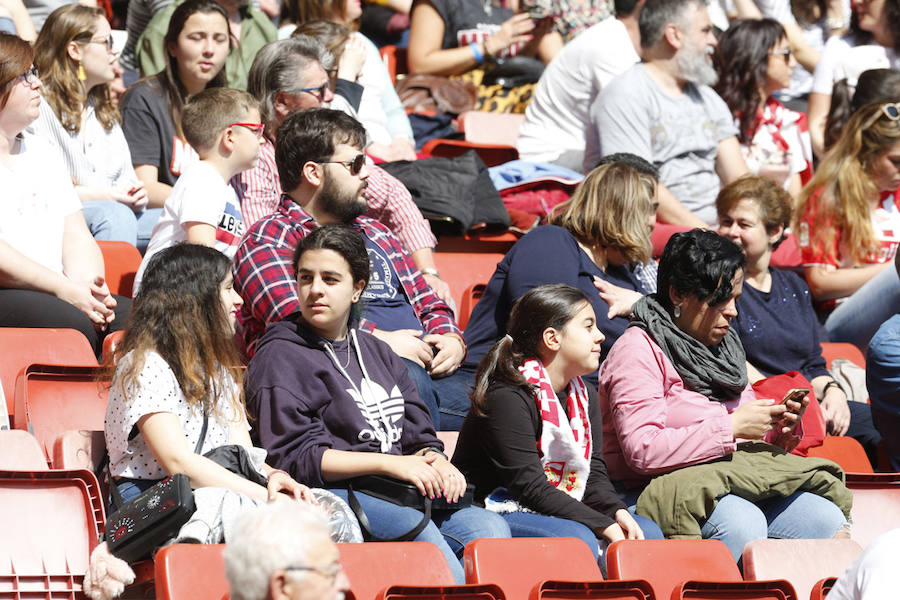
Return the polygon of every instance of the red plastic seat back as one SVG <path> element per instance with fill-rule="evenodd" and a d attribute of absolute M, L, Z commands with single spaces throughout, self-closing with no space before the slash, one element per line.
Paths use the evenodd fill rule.
<path fill-rule="evenodd" d="M 104 261 L 106 282 L 111 292 L 131 299 L 135 276 L 142 261 L 141 253 L 131 243 L 120 241 L 98 241 L 97 243 L 102 253 Z"/>
<path fill-rule="evenodd" d="M 823 357 L 825 358 L 828 367 L 830 368 L 832 361 L 838 358 L 843 358 L 849 360 L 862 368 L 866 366 L 864 354 L 854 345 L 847 343 L 825 342 L 821 343 Z"/>
<path fill-rule="evenodd" d="M 391 586 L 379 593 L 376 600 L 506 600 L 505 596 L 500 588 L 494 585 L 462 585 L 460 586 L 438 586 L 428 587 L 406 586 Z"/>
<path fill-rule="evenodd" d="M 12 470 L 35 471 L 48 469 L 47 461 L 39 443 L 31 434 L 25 431 L 13 430 L 0 430 L 0 470 Z"/>
<path fill-rule="evenodd" d="M 822 446 L 808 448 L 808 456 L 829 459 L 841 466 L 846 473 L 858 473 L 871 474 L 874 470 L 864 449 L 858 441 L 848 436 L 826 436 Z"/>
<path fill-rule="evenodd" d="M 607 557 L 607 574 L 610 579 L 630 579 L 643 578 L 650 582 L 657 598 L 669 598 L 676 587 L 686 580 L 734 582 L 743 580 L 733 557 L 725 544 L 717 540 L 623 540 L 609 545 Z"/>
<path fill-rule="evenodd" d="M 900 474 L 873 474 L 871 475 L 855 475 L 848 477 L 847 485 L 853 495 L 851 538 L 856 541 L 864 548 L 881 533 L 900 527 Z"/>
<path fill-rule="evenodd" d="M 103 430 L 108 392 L 108 382 L 99 380 L 104 370 L 98 367 L 55 366 L 51 365 L 31 365 L 17 379 L 16 394 L 16 428 L 31 430 L 50 461 L 56 439 L 69 429 Z"/>
<path fill-rule="evenodd" d="M 0 514 L 4 515 L 2 536 L 0 534 L 0 598 L 81 598 L 81 584 L 88 565 L 90 553 L 99 541 L 99 525 L 104 517 L 101 498 L 92 473 L 72 471 L 0 471 Z"/>
<path fill-rule="evenodd" d="M 673 600 L 689 599 L 694 600 L 801 600 L 788 580 L 781 580 L 762 582 L 746 582 L 740 581 L 725 583 L 696 581 L 690 580 L 676 586 L 670 597 Z"/>
<path fill-rule="evenodd" d="M 459 307 L 457 319 L 457 323 L 460 329 L 465 329 L 474 308 L 477 303 L 483 295 L 488 284 L 482 283 L 478 283 L 468 287 L 463 294 Z"/>
<path fill-rule="evenodd" d="M 109 333 L 104 339 L 102 349 L 102 356 L 105 363 L 110 357 L 114 357 L 117 346 L 121 343 L 125 335 L 125 330 L 119 330 Z M 116 360 L 112 364 L 116 365 Z"/>
<path fill-rule="evenodd" d="M 470 583 L 493 583 L 499 585 L 507 597 L 513 599 L 527 599 L 536 586 L 547 580 L 586 581 L 602 581 L 602 575 L 590 550 L 581 539 L 573 538 L 518 538 L 504 539 L 482 538 L 467 544 L 464 554 L 466 581 Z"/>
<path fill-rule="evenodd" d="M 745 579 L 752 580 L 789 579 L 800 598 L 807 598 L 817 582 L 827 577 L 836 577 L 842 574 L 846 569 L 862 552 L 862 548 L 856 541 L 844 539 L 765 539 L 752 541 L 746 545 L 743 552 L 743 570 Z"/>
<path fill-rule="evenodd" d="M 435 138 L 425 143 L 422 149 L 422 153 L 437 157 L 452 158 L 462 155 L 473 149 L 487 167 L 498 166 L 510 161 L 517 160 L 519 156 L 517 149 L 513 146 L 502 144 L 488 144 L 471 142 L 463 140 Z"/>
<path fill-rule="evenodd" d="M 445 558 L 437 546 L 427 542 L 386 542 L 382 543 L 368 542 L 360 544 L 348 543 L 338 544 L 342 567 L 349 580 L 352 594 L 358 600 L 374 600 L 377 594 L 389 586 L 453 586 L 455 582 Z"/>
<path fill-rule="evenodd" d="M 97 361 L 89 342 L 79 331 L 72 329 L 8 328 L 0 328 L 0 379 L 7 405 L 7 413 L 12 416 L 10 425 L 15 428 L 15 391 L 16 379 L 24 368 L 34 363 L 49 364 L 96 365 Z"/>
<path fill-rule="evenodd" d="M 458 440 L 459 432 L 455 431 L 436 431 L 437 437 L 444 443 L 444 453 L 450 458 L 452 458 Z"/>
<path fill-rule="evenodd" d="M 228 595 L 229 589 L 225 574 L 223 555 L 225 544 L 210 545 L 198 544 L 173 544 L 162 549 L 155 555 L 155 581 L 156 599 L 161 600 L 220 600 Z"/>
<path fill-rule="evenodd" d="M 443 236 L 435 250 L 434 259 L 442 278 L 449 285 L 460 313 L 464 300 L 464 294 L 469 286 L 489 281 L 499 263 L 518 238 L 515 234 L 508 233 L 497 236 L 478 236 L 474 235 L 460 236 Z"/>

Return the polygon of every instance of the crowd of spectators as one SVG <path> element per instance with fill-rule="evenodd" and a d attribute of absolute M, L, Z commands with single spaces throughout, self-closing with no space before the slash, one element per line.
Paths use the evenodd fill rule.
<path fill-rule="evenodd" d="M 687 536 L 721 539 L 739 562 L 745 543 L 764 537 L 843 537 L 849 526 L 849 495 L 832 463 L 806 458 L 802 441 L 818 417 L 830 435 L 854 437 L 875 460 L 882 445 L 894 470 L 900 472 L 900 71 L 900 0 L 618 0 L 614 2 L 429 0 L 383 5 L 409 19 L 407 60 L 410 73 L 475 86 L 478 110 L 525 112 L 515 145 L 523 160 L 583 176 L 575 191 L 513 245 L 486 283 L 486 288 L 463 332 L 451 291 L 434 264 L 437 239 L 405 184 L 380 163 L 421 159 L 416 130 L 372 39 L 356 30 L 365 7 L 355 0 L 131 0 L 119 33 L 102 7 L 56 0 L 3 0 L 0 14 L 0 326 L 74 328 L 85 334 L 98 356 L 107 333 L 126 330 L 107 366 L 111 382 L 105 429 L 115 508 L 172 473 L 186 473 L 194 488 L 216 488 L 251 499 L 247 506 L 292 498 L 303 502 L 302 512 L 264 511 L 236 525 L 226 561 L 229 579 L 252 597 L 296 597 L 292 561 L 319 561 L 307 578 L 319 577 L 335 554 L 309 488 L 320 488 L 353 506 L 367 539 L 417 539 L 437 544 L 460 583 L 462 547 L 475 537 L 571 536 L 583 539 L 603 566 L 605 544 L 624 538 Z M 109 293 L 98 239 L 128 241 L 145 255 L 134 284 L 134 301 Z M 819 344 L 847 341 L 868 354 L 869 405 L 832 376 Z M 311 535 L 304 545 L 284 544 L 278 560 L 256 574 L 245 570 L 267 518 L 297 524 Z M 373 481 L 410 483 L 429 508 L 389 501 L 369 490 Z M 213 451 L 228 444 L 251 456 L 251 473 L 235 474 L 217 462 Z M 755 391 L 762 381 L 781 383 L 787 373 L 807 394 L 784 399 Z M 667 511 L 672 495 L 705 508 L 695 524 Z M 455 455 L 447 457 L 437 431 L 461 431 Z M 737 476 L 777 495 L 731 491 Z M 332 569 L 332 593 L 346 586 L 339 569 Z M 712 471 L 717 484 L 683 485 Z"/>

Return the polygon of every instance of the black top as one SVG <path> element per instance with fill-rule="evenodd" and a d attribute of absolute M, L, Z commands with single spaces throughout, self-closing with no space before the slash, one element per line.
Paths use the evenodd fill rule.
<path fill-rule="evenodd" d="M 582 502 L 550 485 L 542 467 L 536 443 L 540 439 L 542 423 L 536 401 L 530 393 L 519 387 L 499 383 L 491 386 L 487 393 L 488 417 L 478 417 L 471 410 L 462 425 L 452 461 L 476 487 L 475 498 L 480 502 L 497 487 L 506 487 L 511 497 L 524 506 L 542 514 L 576 521 L 590 528 L 599 536 L 601 531 L 615 522 L 614 514 L 617 510 L 626 508 L 610 482 L 602 455 L 602 424 L 600 408 L 595 389 L 588 387 L 592 443 L 591 470 Z"/>

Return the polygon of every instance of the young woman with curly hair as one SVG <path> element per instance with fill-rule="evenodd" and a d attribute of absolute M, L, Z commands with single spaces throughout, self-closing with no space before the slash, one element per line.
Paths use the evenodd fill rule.
<path fill-rule="evenodd" d="M 751 171 L 775 180 L 796 196 L 812 173 L 812 155 L 808 140 L 805 115 L 785 108 L 772 94 L 789 86 L 792 72 L 796 64 L 783 28 L 778 22 L 772 19 L 738 21 L 722 35 L 714 59 L 720 77 L 715 89 L 729 106 L 739 131 L 738 137 L 744 157 Z"/>
<path fill-rule="evenodd" d="M 35 44 L 35 63 L 43 83 L 43 99 L 40 116 L 33 126 L 34 131 L 58 148 L 76 187 L 89 228 L 97 239 L 126 241 L 140 247 L 145 247 L 159 214 L 158 210 L 147 211 L 148 195 L 132 166 L 130 153 L 120 125 L 118 111 L 110 96 L 110 82 L 115 78 L 114 65 L 117 55 L 112 49 L 111 29 L 102 9 L 75 4 L 67 4 L 53 11 L 46 20 Z"/>
<path fill-rule="evenodd" d="M 796 228 L 799 236 L 803 266 L 814 299 L 821 303 L 820 309 L 833 310 L 825 322 L 831 341 L 851 342 L 864 349 L 880 324 L 895 313 L 900 303 L 900 282 L 894 269 L 890 267 L 900 242 L 900 111 L 900 103 L 872 103 L 857 111 L 847 124 L 840 139 L 821 161 L 814 176 L 801 195 Z"/>

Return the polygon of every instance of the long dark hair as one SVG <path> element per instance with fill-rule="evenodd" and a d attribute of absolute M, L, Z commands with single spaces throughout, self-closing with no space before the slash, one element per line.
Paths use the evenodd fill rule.
<path fill-rule="evenodd" d="M 530 392 L 531 388 L 518 369 L 528 359 L 538 357 L 538 351 L 541 346 L 543 333 L 548 328 L 562 330 L 588 300 L 587 296 L 579 289 L 566 284 L 546 284 L 531 289 L 514 304 L 507 325 L 508 335 L 496 342 L 478 365 L 475 387 L 470 395 L 473 411 L 480 416 L 487 415 L 486 394 L 489 386 L 496 382 L 522 387 Z"/>
<path fill-rule="evenodd" d="M 840 137 L 851 115 L 863 106 L 875 102 L 893 102 L 900 101 L 900 71 L 892 69 L 871 69 L 860 74 L 853 94 L 846 78 L 839 80 L 833 84 L 831 103 L 825 127 L 825 149 L 829 150 Z"/>
<path fill-rule="evenodd" d="M 227 27 L 229 22 L 227 13 L 221 5 L 213 0 L 187 0 L 176 8 L 172 14 L 163 43 L 167 58 L 164 70 L 154 76 L 155 79 L 167 98 L 170 112 L 177 134 L 180 138 L 184 139 L 181 124 L 181 117 L 185 101 L 187 97 L 187 92 L 178 74 L 178 65 L 176 59 L 168 51 L 169 45 L 176 45 L 179 37 L 188 19 L 196 13 L 218 13 L 223 17 Z M 225 65 L 207 85 L 206 88 L 227 86 Z M 233 47 L 229 29 L 229 50 Z"/>
<path fill-rule="evenodd" d="M 164 359 L 173 372 L 187 403 L 194 409 L 199 409 L 206 414 L 213 414 L 217 398 L 228 397 L 235 407 L 242 407 L 240 359 L 231 328 L 220 297 L 220 286 L 231 271 L 231 262 L 219 251 L 202 245 L 180 244 L 161 250 L 149 260 L 138 294 L 134 300 L 124 338 L 115 351 L 119 367 L 114 374 L 127 397 L 130 392 L 138 390 L 138 380 L 148 352 L 155 351 Z M 233 389 L 231 379 L 220 377 L 223 368 L 227 370 L 238 387 Z M 125 364 L 118 360 L 133 350 L 132 359 Z M 107 366 L 112 371 L 114 362 L 110 361 Z"/>
<path fill-rule="evenodd" d="M 768 18 L 757 20 L 742 20 L 733 24 L 723 33 L 714 56 L 714 64 L 719 75 L 719 79 L 715 89 L 729 107 L 733 117 L 739 120 L 739 141 L 745 145 L 750 142 L 759 122 L 757 111 L 760 104 L 763 100 L 759 90 L 766 85 L 768 60 L 770 53 L 780 39 L 785 38 L 785 32 L 781 24 L 774 20 Z"/>

